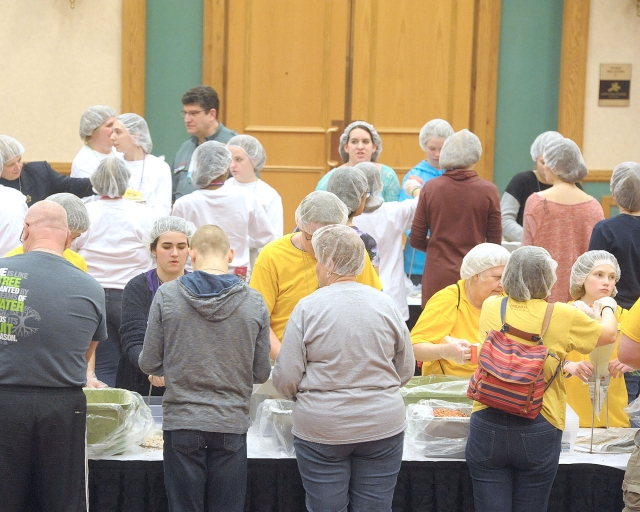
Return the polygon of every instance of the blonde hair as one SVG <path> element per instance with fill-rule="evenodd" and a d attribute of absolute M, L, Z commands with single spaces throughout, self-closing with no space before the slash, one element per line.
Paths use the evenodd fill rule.
<path fill-rule="evenodd" d="M 190 247 L 196 251 L 201 255 L 206 257 L 212 254 L 224 256 L 230 251 L 230 243 L 228 238 L 223 229 L 216 225 L 208 224 L 198 228 L 192 237 Z"/>

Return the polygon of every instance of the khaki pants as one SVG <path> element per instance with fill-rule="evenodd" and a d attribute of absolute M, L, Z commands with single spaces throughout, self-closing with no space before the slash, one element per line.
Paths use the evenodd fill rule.
<path fill-rule="evenodd" d="M 628 463 L 622 486 L 625 507 L 622 512 L 631 512 L 640 511 L 640 448 L 636 447 L 632 453 Z"/>

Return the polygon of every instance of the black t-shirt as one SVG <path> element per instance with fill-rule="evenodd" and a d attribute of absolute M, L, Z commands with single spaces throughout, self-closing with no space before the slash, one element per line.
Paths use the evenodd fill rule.
<path fill-rule="evenodd" d="M 504 191 L 508 193 L 514 197 L 520 203 L 520 207 L 517 216 L 516 220 L 519 225 L 523 226 L 523 217 L 526 201 L 531 194 L 550 188 L 551 186 L 540 182 L 533 171 L 525 171 L 514 175 Z"/>

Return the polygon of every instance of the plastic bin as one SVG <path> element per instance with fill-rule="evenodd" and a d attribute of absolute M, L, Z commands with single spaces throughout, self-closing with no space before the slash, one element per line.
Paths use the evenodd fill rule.
<path fill-rule="evenodd" d="M 129 391 L 123 389 L 111 388 L 104 389 L 84 388 L 84 392 L 87 399 L 87 444 L 93 444 L 101 442 L 111 434 L 124 423 L 128 412 L 132 408 L 138 407 L 135 400 Z"/>
<path fill-rule="evenodd" d="M 468 378 L 443 375 L 414 376 L 400 391 L 403 397 L 405 405 L 414 404 L 421 400 L 427 400 L 436 399 L 454 403 L 458 403 L 471 404 L 472 402 L 466 395 L 469 382 Z"/>
<path fill-rule="evenodd" d="M 260 403 L 255 420 L 258 432 L 259 441 L 262 448 L 271 452 L 273 457 L 292 457 L 295 453 L 293 443 L 294 437 L 292 433 L 292 417 L 294 402 L 283 399 L 266 399 Z"/>
<path fill-rule="evenodd" d="M 161 426 L 163 422 L 163 413 L 162 402 L 163 396 L 154 396 L 148 397 L 143 397 L 144 402 L 149 406 L 154 421 L 156 425 Z"/>

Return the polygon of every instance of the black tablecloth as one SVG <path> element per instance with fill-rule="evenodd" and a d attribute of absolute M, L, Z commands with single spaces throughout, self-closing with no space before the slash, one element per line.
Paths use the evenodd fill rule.
<path fill-rule="evenodd" d="M 168 510 L 164 487 L 162 462 L 89 460 L 90 512 L 163 512 Z M 404 461 L 402 465 L 393 501 L 393 512 L 448 512 L 473 510 L 472 484 L 465 461 Z M 610 467 L 586 464 L 560 465 L 552 491 L 549 510 L 555 512 L 621 512 L 623 505 L 621 487 L 624 471 Z M 259 512 L 305 512 L 304 492 L 295 459 L 249 459 L 247 497 L 244 510 Z"/>

